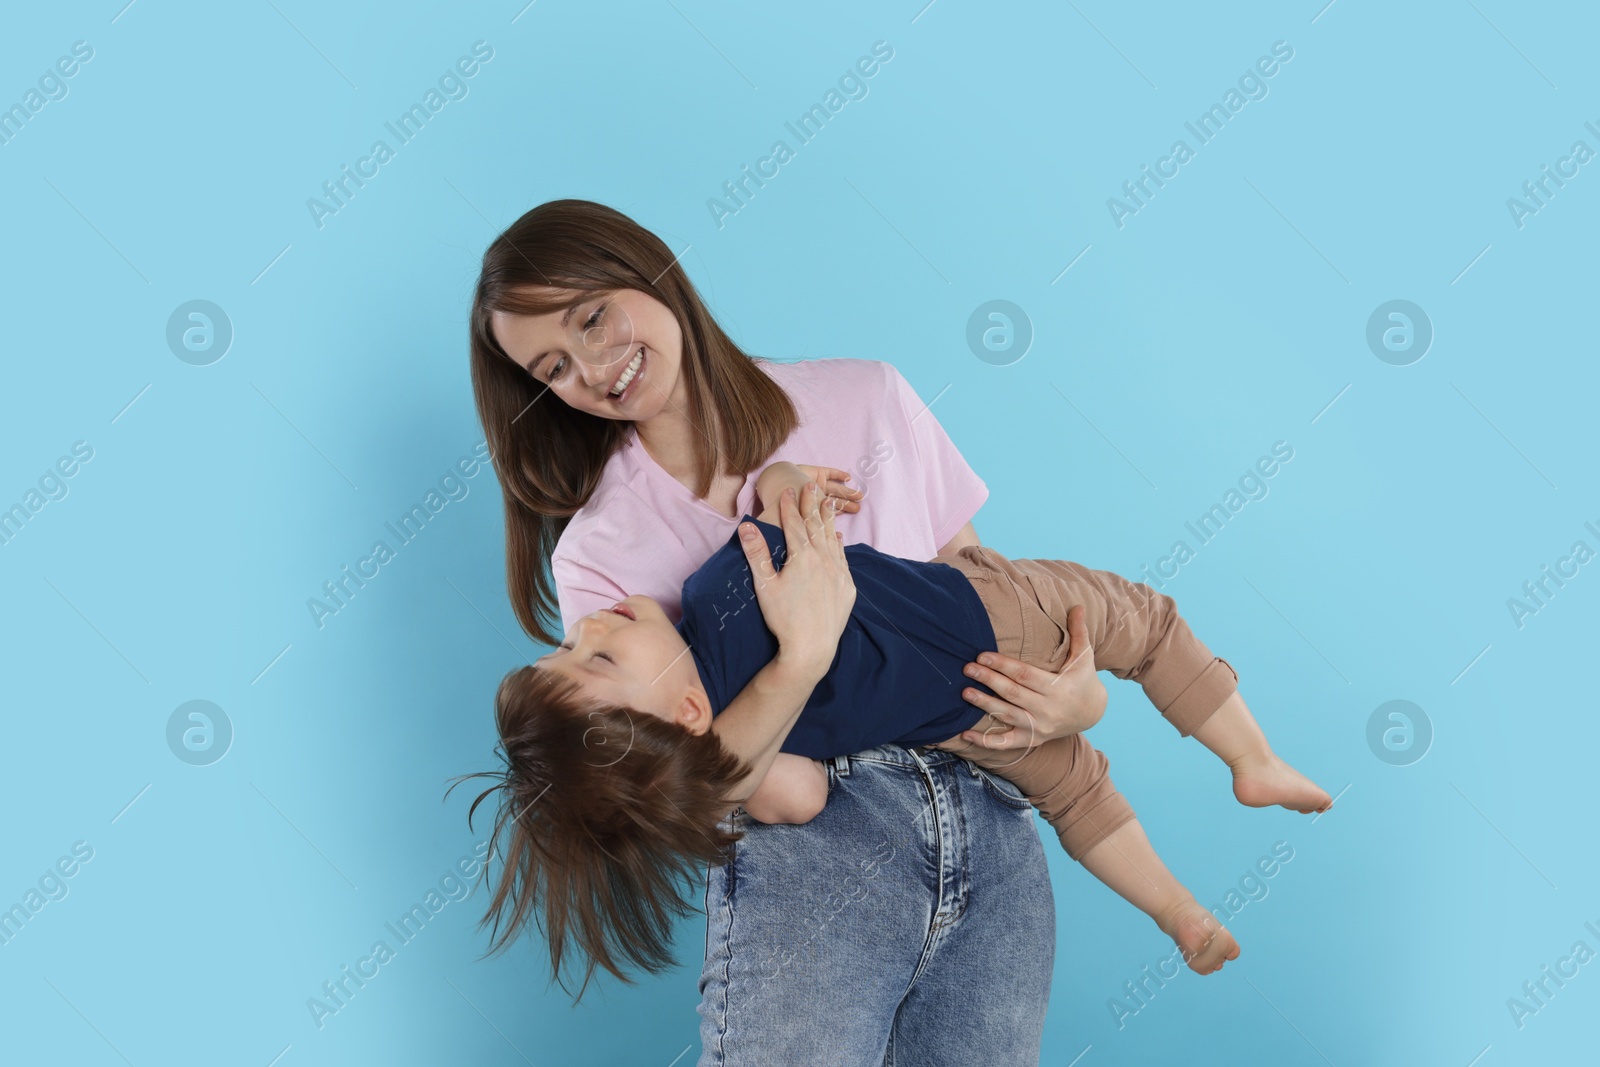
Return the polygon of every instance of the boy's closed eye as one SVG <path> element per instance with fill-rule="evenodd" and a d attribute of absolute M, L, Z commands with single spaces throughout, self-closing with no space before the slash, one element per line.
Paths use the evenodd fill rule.
<path fill-rule="evenodd" d="M 597 651 L 590 654 L 591 658 L 599 658 L 616 665 L 616 660 L 608 653 L 601 651 Z M 558 648 L 569 652 L 573 650 L 573 646 L 563 642 Z"/>

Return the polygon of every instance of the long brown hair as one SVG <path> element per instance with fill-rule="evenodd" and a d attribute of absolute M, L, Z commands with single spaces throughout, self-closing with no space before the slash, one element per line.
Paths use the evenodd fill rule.
<path fill-rule="evenodd" d="M 720 822 L 732 805 L 724 798 L 751 770 L 710 732 L 699 734 L 649 714 L 588 698 L 572 680 L 526 665 L 507 673 L 496 694 L 496 719 L 505 768 L 461 778 L 488 777 L 496 783 L 475 798 L 468 817 L 491 795 L 499 800 L 491 838 L 500 871 L 479 928 L 492 924 L 489 955 L 500 953 L 534 920 L 547 937 L 552 978 L 567 989 L 563 966 L 579 956 L 583 982 L 573 1000 L 580 1000 L 597 966 L 630 983 L 629 967 L 656 973 L 672 965 L 672 922 L 696 910 L 687 896 L 698 883 L 702 866 L 723 863 L 727 847 L 742 836 Z M 489 863 L 479 877 L 489 882 Z"/>
<path fill-rule="evenodd" d="M 597 488 L 605 463 L 633 431 L 632 423 L 595 416 L 569 407 L 505 353 L 491 331 L 491 312 L 539 315 L 563 308 L 572 300 L 537 291 L 547 287 L 588 292 L 628 289 L 643 291 L 668 307 L 679 321 L 682 339 L 681 371 L 688 390 L 688 419 L 709 431 L 695 436 L 696 495 L 705 497 L 718 470 L 745 475 L 768 458 L 798 424 L 798 414 L 786 393 L 717 325 L 670 249 L 655 235 L 615 209 L 582 199 L 550 200 L 526 213 L 495 239 L 485 252 L 470 311 L 470 358 L 474 398 L 504 497 L 508 584 L 513 608 L 521 625 L 534 639 L 554 645 L 561 635 L 550 624 L 557 612 L 555 589 L 547 567 L 561 532 Z"/>

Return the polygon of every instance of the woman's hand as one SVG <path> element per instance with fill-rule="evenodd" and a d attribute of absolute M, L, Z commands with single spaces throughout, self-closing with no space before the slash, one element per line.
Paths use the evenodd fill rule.
<path fill-rule="evenodd" d="M 1088 729 L 1099 721 L 1106 707 L 1107 693 L 1094 665 L 1093 650 L 1089 643 L 1084 607 L 1076 604 L 1067 615 L 1069 643 L 1066 666 L 1057 674 L 995 652 L 980 653 L 977 663 L 967 664 L 966 675 L 992 689 L 998 698 L 968 687 L 962 697 L 1006 725 L 1004 729 L 981 732 L 969 729 L 959 736 L 974 744 L 997 750 L 1020 749 Z"/>
<path fill-rule="evenodd" d="M 833 503 L 837 511 L 852 513 L 860 511 L 860 501 L 864 496 L 864 490 L 851 488 L 846 484 L 850 477 L 848 472 L 838 469 L 779 461 L 768 465 L 757 478 L 756 493 L 765 508 L 773 508 L 783 490 L 792 487 L 798 492 L 808 482 L 815 482 Z"/>
<path fill-rule="evenodd" d="M 751 567 L 756 597 L 766 625 L 780 642 L 776 661 L 786 662 L 821 679 L 831 664 L 857 594 L 834 522 L 834 507 L 822 505 L 824 493 L 816 482 L 810 480 L 798 492 L 791 486 L 778 495 L 778 518 L 786 539 L 786 557 L 781 571 L 773 565 L 766 541 L 751 522 L 739 526 L 740 541 Z"/>

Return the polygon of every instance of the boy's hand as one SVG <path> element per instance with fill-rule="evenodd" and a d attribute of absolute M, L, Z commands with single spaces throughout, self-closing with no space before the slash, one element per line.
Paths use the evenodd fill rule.
<path fill-rule="evenodd" d="M 820 680 L 832 663 L 840 636 L 848 620 L 856 595 L 840 536 L 834 526 L 834 507 L 822 507 L 823 493 L 817 482 L 810 481 L 797 493 L 791 486 L 778 495 L 779 524 L 785 532 L 786 557 L 781 571 L 774 567 L 765 539 L 751 522 L 739 526 L 740 541 L 751 567 L 755 592 L 765 622 L 780 644 L 777 658 Z"/>
<path fill-rule="evenodd" d="M 864 498 L 865 490 L 848 487 L 849 473 L 840 469 L 802 464 L 797 464 L 798 469 L 810 480 L 816 482 L 820 488 L 833 503 L 836 511 L 851 513 L 860 512 L 860 501 Z"/>
<path fill-rule="evenodd" d="M 808 481 L 817 484 L 838 511 L 851 513 L 860 511 L 860 501 L 864 496 L 864 490 L 850 488 L 847 484 L 850 476 L 848 472 L 834 468 L 791 463 L 786 461 L 779 461 L 768 465 L 757 478 L 756 493 L 765 511 L 757 516 L 768 522 L 767 512 L 776 512 L 777 502 L 783 490 L 792 487 L 798 492 Z"/>

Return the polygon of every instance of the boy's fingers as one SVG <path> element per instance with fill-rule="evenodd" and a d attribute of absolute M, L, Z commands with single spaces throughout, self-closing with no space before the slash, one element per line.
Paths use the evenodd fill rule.
<path fill-rule="evenodd" d="M 829 489 L 842 495 L 854 498 L 861 496 L 865 492 L 861 489 L 849 486 L 850 475 L 844 471 L 835 469 L 827 472 L 830 483 Z"/>
<path fill-rule="evenodd" d="M 819 467 L 810 468 L 816 472 L 815 476 L 818 480 L 833 483 L 840 483 L 847 482 L 850 477 L 849 472 L 837 468 Z"/>

